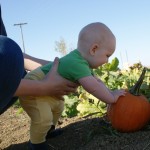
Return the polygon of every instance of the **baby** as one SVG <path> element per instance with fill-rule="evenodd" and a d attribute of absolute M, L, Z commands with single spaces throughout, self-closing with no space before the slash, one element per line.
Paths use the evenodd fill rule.
<path fill-rule="evenodd" d="M 88 92 L 100 100 L 108 104 L 112 103 L 116 103 L 119 97 L 125 95 L 125 90 L 118 90 L 112 91 L 107 88 L 103 82 L 94 75 L 92 69 L 97 68 L 102 65 L 108 62 L 109 57 L 114 53 L 116 45 L 116 41 L 115 37 L 109 28 L 105 24 L 98 22 L 89 24 L 82 29 L 79 34 L 78 41 L 77 49 L 73 50 L 68 54 L 60 59 L 60 61 L 58 69 L 58 73 L 65 78 L 76 83 L 78 83 Z M 51 127 L 56 125 L 61 115 L 64 108 L 64 102 L 62 98 L 58 97 L 51 97 L 47 96 L 43 97 L 27 96 L 25 97 L 20 97 L 20 103 L 31 119 L 30 136 L 30 148 L 34 150 L 34 149 L 38 150 L 36 149 L 48 150 L 48 146 L 46 143 L 46 137 L 48 137 L 48 134 Z M 33 80 L 42 80 L 52 67 L 52 63 L 48 64 L 38 68 L 28 73 L 25 78 Z"/>

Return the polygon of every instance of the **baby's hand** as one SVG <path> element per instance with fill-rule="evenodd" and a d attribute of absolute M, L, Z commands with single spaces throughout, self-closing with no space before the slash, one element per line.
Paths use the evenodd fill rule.
<path fill-rule="evenodd" d="M 116 90 L 112 91 L 112 93 L 114 97 L 115 102 L 117 102 L 118 98 L 121 96 L 125 96 L 126 92 L 124 89 L 120 89 L 122 90 Z"/>

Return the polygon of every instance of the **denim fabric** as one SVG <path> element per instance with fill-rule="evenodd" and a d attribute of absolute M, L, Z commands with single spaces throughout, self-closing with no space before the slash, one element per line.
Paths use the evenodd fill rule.
<path fill-rule="evenodd" d="M 7 110 L 11 105 L 13 105 L 18 98 L 19 97 L 13 97 L 14 94 L 21 80 L 21 79 L 26 73 L 24 70 L 24 64 L 22 52 L 19 46 L 12 40 L 8 38 L 7 37 L 6 29 L 5 28 L 2 18 L 1 9 L 1 5 L 0 7 L 0 73 L 1 71 L 0 78 L 0 114 L 1 114 Z"/>
<path fill-rule="evenodd" d="M 13 104 L 16 98 L 12 98 L 15 92 L 18 87 L 22 77 L 23 77 L 24 71 L 24 64 L 22 52 L 20 48 L 17 44 L 16 42 L 5 36 L 0 35 L 0 114 L 2 114 L 7 108 Z M 8 104 L 9 102 L 9 106 Z"/>
<path fill-rule="evenodd" d="M 1 5 L 0 8 L 0 35 L 8 36 L 7 35 L 5 27 L 3 23 L 1 11 Z"/>

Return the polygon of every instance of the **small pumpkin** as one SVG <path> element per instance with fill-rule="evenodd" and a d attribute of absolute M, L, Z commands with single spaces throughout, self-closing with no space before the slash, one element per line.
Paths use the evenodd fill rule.
<path fill-rule="evenodd" d="M 150 119 L 150 105 L 147 99 L 144 95 L 140 95 L 139 92 L 139 90 L 144 78 L 146 70 L 146 68 L 144 68 L 140 77 L 136 84 L 130 89 L 132 90 L 127 91 L 126 95 L 124 96 L 119 97 L 118 101 L 116 103 L 112 104 L 109 105 L 107 111 L 108 118 L 110 121 L 112 125 L 112 127 L 116 129 L 121 132 L 133 132 L 139 130 L 145 126 L 148 122 Z"/>

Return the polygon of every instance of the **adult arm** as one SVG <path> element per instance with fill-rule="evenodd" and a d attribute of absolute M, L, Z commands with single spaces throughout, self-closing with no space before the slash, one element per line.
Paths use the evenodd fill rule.
<path fill-rule="evenodd" d="M 79 79 L 79 82 L 87 92 L 91 93 L 91 94 L 100 100 L 101 100 L 106 103 L 108 104 L 111 103 L 115 103 L 118 99 L 120 96 L 124 96 L 125 94 L 125 90 L 118 90 L 112 91 L 105 86 L 105 84 L 99 79 L 98 81 L 95 77 L 91 76 L 89 76 Z"/>
<path fill-rule="evenodd" d="M 27 54 L 23 54 L 24 60 L 24 68 L 29 71 L 36 69 L 36 68 L 46 64 L 50 62 L 49 61 L 37 58 L 31 56 Z"/>
<path fill-rule="evenodd" d="M 38 81 L 34 80 L 22 79 L 18 88 L 15 93 L 15 96 L 24 96 L 28 95 L 37 96 L 52 96 L 61 97 L 62 95 L 66 95 L 70 93 L 71 92 L 75 92 L 78 85 L 67 80 L 60 76 L 57 72 L 58 64 L 59 64 L 59 60 L 57 57 L 54 61 L 53 66 L 51 70 L 46 76 L 43 80 Z"/>

